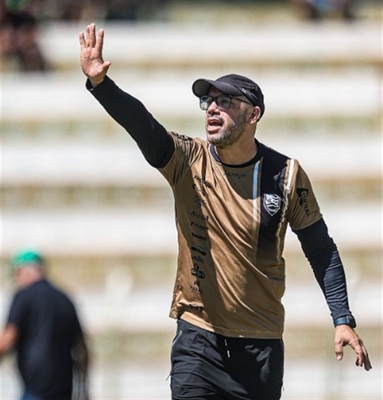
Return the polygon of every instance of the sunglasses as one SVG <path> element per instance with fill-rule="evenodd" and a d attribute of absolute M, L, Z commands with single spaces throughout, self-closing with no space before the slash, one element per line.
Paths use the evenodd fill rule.
<path fill-rule="evenodd" d="M 253 105 L 251 103 L 235 96 L 223 94 L 216 97 L 208 96 L 204 96 L 200 97 L 200 106 L 201 110 L 206 111 L 214 101 L 217 105 L 220 110 L 225 110 L 229 109 L 232 103 L 232 100 L 235 99 L 245 103 Z"/>

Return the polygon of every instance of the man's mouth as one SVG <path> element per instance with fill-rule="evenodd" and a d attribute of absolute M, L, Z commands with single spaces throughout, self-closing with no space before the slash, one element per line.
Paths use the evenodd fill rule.
<path fill-rule="evenodd" d="M 207 131 L 210 132 L 215 131 L 221 127 L 223 126 L 223 122 L 221 119 L 214 117 L 207 119 Z"/>

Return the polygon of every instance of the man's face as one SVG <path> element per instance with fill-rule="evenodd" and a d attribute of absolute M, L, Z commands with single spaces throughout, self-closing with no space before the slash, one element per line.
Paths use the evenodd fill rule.
<path fill-rule="evenodd" d="M 28 264 L 25 264 L 15 270 L 14 274 L 14 278 L 16 283 L 18 287 L 23 288 L 28 286 L 37 280 L 41 279 L 43 275 L 41 266 L 39 264 L 32 263 Z"/>
<path fill-rule="evenodd" d="M 253 106 L 235 99 L 233 99 L 229 108 L 225 110 L 220 110 L 215 101 L 212 102 L 206 111 L 205 124 L 207 140 L 218 148 L 226 148 L 237 142 L 243 135 L 246 129 L 249 110 Z M 209 96 L 216 97 L 222 94 L 224 94 L 212 86 L 209 92 Z M 239 96 L 237 97 L 241 98 L 244 96 Z"/>
<path fill-rule="evenodd" d="M 19 268 L 14 272 L 14 276 L 16 284 L 21 288 L 23 288 L 27 286 L 28 278 L 28 269 L 24 266 Z"/>

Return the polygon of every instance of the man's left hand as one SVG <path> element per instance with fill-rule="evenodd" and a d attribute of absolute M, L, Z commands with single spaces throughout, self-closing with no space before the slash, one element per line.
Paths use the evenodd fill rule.
<path fill-rule="evenodd" d="M 338 360 L 341 360 L 343 357 L 343 347 L 349 345 L 355 352 L 357 356 L 356 366 L 364 367 L 365 370 L 368 371 L 372 368 L 368 353 L 361 339 L 352 328 L 347 325 L 340 325 L 335 328 L 335 353 Z"/>

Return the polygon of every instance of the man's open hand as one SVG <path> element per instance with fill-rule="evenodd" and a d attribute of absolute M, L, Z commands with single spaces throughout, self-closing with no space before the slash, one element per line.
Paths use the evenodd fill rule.
<path fill-rule="evenodd" d="M 104 61 L 102 55 L 104 34 L 104 30 L 100 29 L 96 38 L 96 25 L 93 23 L 88 25 L 86 31 L 86 37 L 83 32 L 79 34 L 79 39 L 81 48 L 80 59 L 80 64 L 84 73 L 89 79 L 93 86 L 96 86 L 101 83 L 104 79 L 111 64 L 111 61 Z"/>

